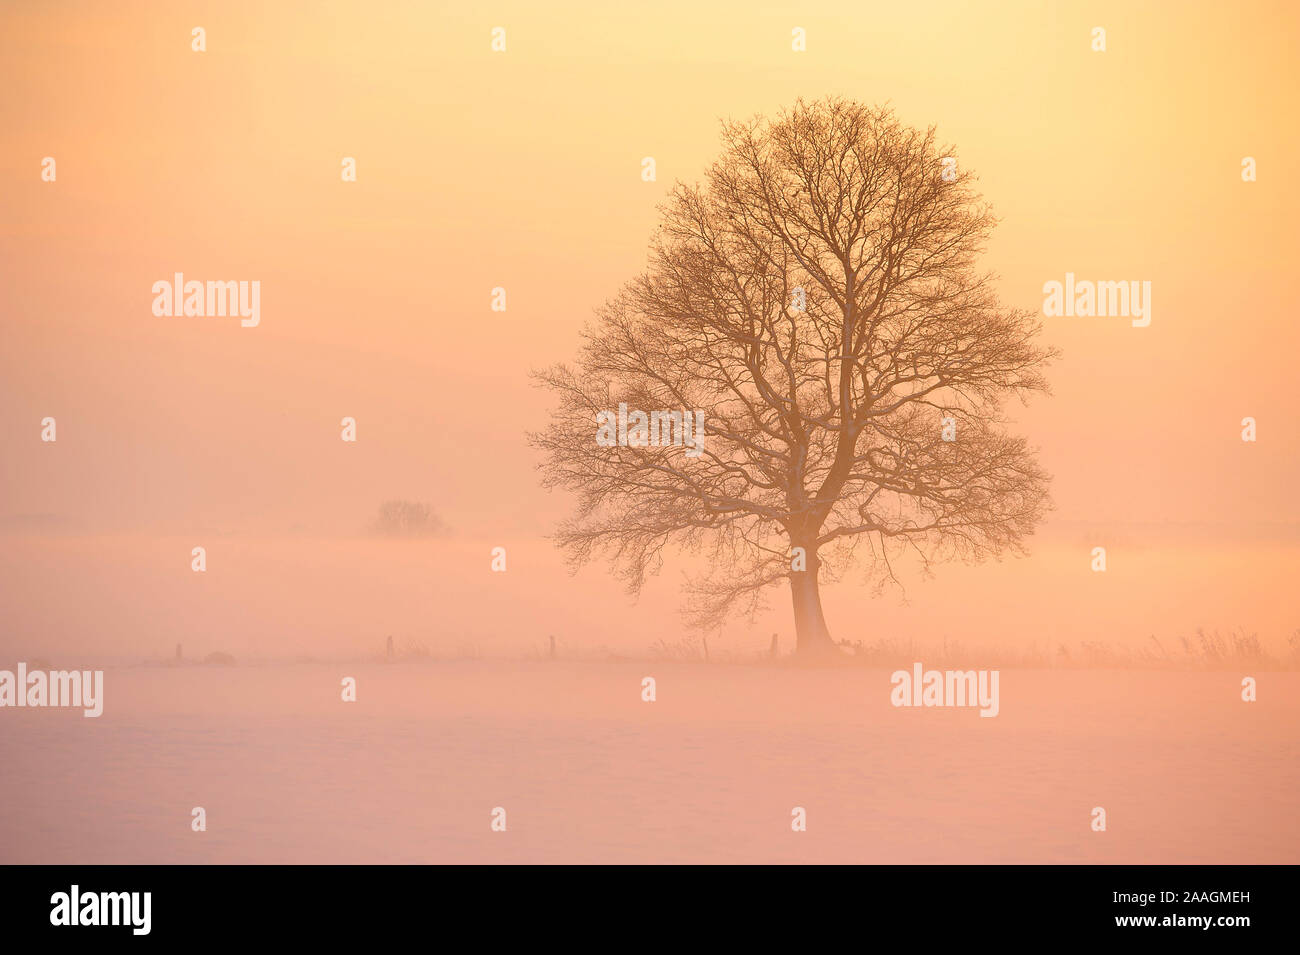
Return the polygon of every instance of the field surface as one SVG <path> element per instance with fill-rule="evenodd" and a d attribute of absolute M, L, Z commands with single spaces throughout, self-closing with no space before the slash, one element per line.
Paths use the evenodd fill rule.
<path fill-rule="evenodd" d="M 105 713 L 97 720 L 66 709 L 0 710 L 0 863 L 488 863 L 492 862 L 719 863 L 1300 863 L 1300 828 L 1293 823 L 1300 772 L 1300 673 L 1257 673 L 1259 701 L 1241 702 L 1239 673 L 1002 670 L 999 716 L 981 719 L 976 709 L 896 708 L 889 703 L 889 671 L 675 663 L 473 662 L 116 668 L 105 673 Z M 641 702 L 641 680 L 656 677 L 657 701 Z M 1106 809 L 1107 832 L 1090 831 L 1091 810 Z M 792 808 L 807 810 L 807 832 L 791 831 Z M 191 832 L 191 809 L 206 809 L 207 831 Z M 357 702 L 340 700 L 340 681 L 357 680 Z M 507 831 L 489 829 L 494 807 L 506 809 Z"/>

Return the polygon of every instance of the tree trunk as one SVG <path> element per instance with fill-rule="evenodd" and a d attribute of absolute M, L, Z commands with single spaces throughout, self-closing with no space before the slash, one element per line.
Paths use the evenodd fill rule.
<path fill-rule="evenodd" d="M 792 573 L 790 577 L 796 632 L 796 653 L 801 657 L 838 655 L 839 651 L 831 639 L 822 610 L 818 581 L 819 562 L 812 548 L 806 548 L 807 570 Z"/>

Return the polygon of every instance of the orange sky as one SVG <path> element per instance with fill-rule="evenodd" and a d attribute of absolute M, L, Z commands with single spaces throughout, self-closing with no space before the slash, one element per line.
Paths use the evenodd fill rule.
<path fill-rule="evenodd" d="M 555 621 L 577 641 L 641 646 L 675 624 L 675 580 L 638 616 L 597 571 L 571 583 L 540 539 L 566 511 L 566 499 L 539 489 L 523 433 L 543 425 L 547 399 L 529 385 L 527 370 L 573 357 L 581 323 L 643 265 L 657 202 L 676 179 L 695 181 L 718 151 L 718 119 L 776 112 L 802 94 L 891 102 L 904 122 L 940 127 L 1003 221 L 986 254 L 1007 304 L 1039 309 L 1043 282 L 1065 276 L 1152 281 L 1153 323 L 1139 330 L 1122 319 L 1049 318 L 1045 338 L 1065 355 L 1049 374 L 1055 393 L 1016 415 L 1054 478 L 1055 513 L 1040 538 L 1053 567 L 1067 568 L 1080 547 L 1079 579 L 1031 563 L 946 578 L 963 600 L 874 601 L 851 586 L 827 598 L 835 636 L 873 639 L 853 621 L 885 615 L 898 633 L 976 626 L 986 636 L 1004 632 L 1003 607 L 1038 600 L 1044 629 L 1064 594 L 1088 607 L 1087 547 L 1124 539 L 1112 574 L 1138 565 L 1122 553 L 1169 542 L 1171 524 L 1195 546 L 1119 582 L 1102 619 L 1107 637 L 1142 637 L 1123 622 L 1164 605 L 1205 621 L 1284 629 L 1300 504 L 1292 490 L 1300 435 L 1288 405 L 1294 374 L 1298 194 L 1294 183 L 1297 7 L 1286 3 L 903 4 L 821 3 L 491 4 L 13 3 L 1 9 L 0 372 L 0 609 L 11 623 L 0 645 L 153 652 L 197 624 L 210 644 L 271 651 L 370 644 L 372 627 L 414 633 L 438 625 L 453 594 L 470 599 L 453 628 L 485 640 Z M 153 316 L 151 284 L 179 270 L 193 278 L 260 280 L 262 322 Z M 386 497 L 429 500 L 453 531 L 417 554 L 354 539 Z M 518 546 L 504 610 L 487 567 L 490 546 Z M 193 593 L 189 546 L 229 539 L 209 578 Z M 343 415 L 358 420 L 356 445 L 338 440 Z M 58 418 L 58 443 L 39 441 L 43 416 Z M 1239 440 L 1244 415 L 1259 419 L 1258 443 Z M 340 182 L 341 157 L 357 158 L 358 182 Z M 1257 158 L 1259 181 L 1241 182 L 1241 157 Z M 658 182 L 640 181 L 641 157 L 656 157 Z M 489 310 L 491 287 L 507 288 L 508 311 Z M 507 52 L 491 53 L 489 30 L 506 27 Z M 793 26 L 807 29 L 808 52 L 790 51 Z M 1106 27 L 1107 52 L 1090 51 L 1092 27 Z M 207 29 L 207 52 L 190 51 L 192 27 Z M 43 156 L 57 159 L 57 182 L 40 181 Z M 616 614 L 593 623 L 593 592 Z M 1179 594 L 1199 580 L 1191 607 Z"/>

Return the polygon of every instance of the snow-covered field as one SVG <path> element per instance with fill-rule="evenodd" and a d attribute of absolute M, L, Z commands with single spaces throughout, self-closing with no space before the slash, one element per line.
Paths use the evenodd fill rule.
<path fill-rule="evenodd" d="M 1300 789 L 1300 674 L 1002 670 L 1000 716 L 981 719 L 975 709 L 893 708 L 888 671 L 662 663 L 430 661 L 418 663 L 117 668 L 105 672 L 105 715 L 93 720 L 69 710 L 0 709 L 0 861 L 13 863 L 692 862 L 945 862 L 1300 863 L 1294 796 Z M 1259 702 L 1241 702 L 1240 680 L 1257 677 Z M 642 677 L 656 677 L 658 701 L 641 702 Z M 791 832 L 791 809 L 807 809 L 807 832 Z M 1106 808 L 1107 832 L 1090 831 L 1091 809 Z M 341 679 L 357 679 L 357 702 L 340 700 Z M 191 809 L 206 809 L 207 832 L 191 832 Z M 490 831 L 493 807 L 506 809 L 507 831 Z"/>

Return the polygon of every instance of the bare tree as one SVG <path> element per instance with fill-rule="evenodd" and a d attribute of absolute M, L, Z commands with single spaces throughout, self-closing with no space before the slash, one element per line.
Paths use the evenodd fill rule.
<path fill-rule="evenodd" d="M 799 103 L 776 119 L 723 124 L 723 153 L 700 186 L 677 185 L 663 207 L 647 270 L 598 311 L 575 366 L 555 365 L 535 375 L 559 400 L 548 428 L 530 437 L 543 452 L 543 483 L 577 492 L 577 514 L 561 525 L 556 540 L 576 567 L 599 553 L 608 557 L 634 593 L 660 568 L 666 547 L 705 555 L 712 570 L 691 582 L 687 615 L 696 626 L 715 626 L 732 610 L 753 614 L 770 584 L 790 581 L 799 653 L 833 650 L 818 589 L 857 561 L 878 586 L 896 579 L 890 559 L 904 547 L 930 562 L 1018 553 L 1047 508 L 1047 479 L 1023 439 L 1005 433 L 1004 401 L 1048 389 L 1041 370 L 1054 353 L 1034 343 L 1041 327 L 1031 313 L 1002 307 L 977 259 L 996 221 L 951 149 L 937 146 L 934 131 L 907 128 L 887 109 L 834 99 Z M 605 447 L 596 442 L 596 416 L 623 403 L 638 409 L 700 409 L 708 415 L 698 451 L 670 444 Z"/>

